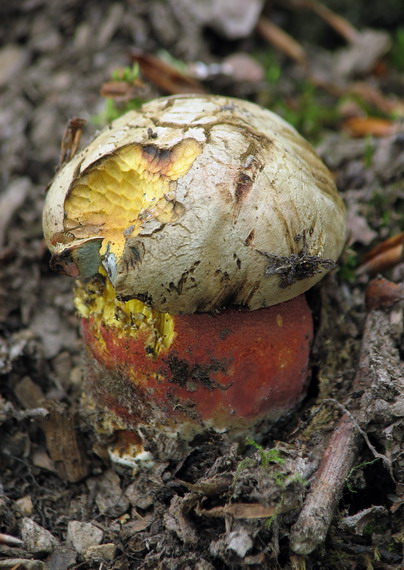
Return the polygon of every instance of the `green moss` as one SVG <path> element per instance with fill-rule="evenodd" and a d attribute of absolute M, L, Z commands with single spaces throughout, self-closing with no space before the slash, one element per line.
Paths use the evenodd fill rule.
<path fill-rule="evenodd" d="M 349 283 L 353 283 L 356 279 L 356 270 L 358 266 L 359 262 L 358 258 L 358 254 L 354 252 L 349 252 L 346 256 L 338 271 L 338 275 L 341 280 Z"/>
<path fill-rule="evenodd" d="M 127 101 L 118 101 L 112 98 L 107 97 L 105 100 L 104 109 L 99 114 L 95 115 L 91 118 L 91 122 L 96 125 L 102 127 L 110 123 L 124 114 L 129 111 L 138 109 L 142 105 L 143 100 L 139 98 L 133 98 Z M 111 79 L 116 82 L 126 83 L 132 85 L 138 81 L 139 75 L 139 68 L 138 63 L 123 69 L 112 72 Z"/>
<path fill-rule="evenodd" d="M 276 85 L 280 79 L 282 71 L 278 59 L 276 55 L 273 51 L 269 50 L 263 50 L 254 54 L 255 59 L 261 64 L 264 69 L 265 76 L 265 80 L 271 85 Z"/>
<path fill-rule="evenodd" d="M 377 181 L 372 194 L 367 204 L 367 209 L 366 216 L 370 227 L 378 231 L 384 230 L 382 234 L 391 236 L 402 231 L 404 224 L 404 212 L 403 201 L 400 196 L 402 189 L 402 181 L 398 180 L 390 184 L 385 184 L 381 181 Z"/>
<path fill-rule="evenodd" d="M 370 521 L 363 527 L 362 534 L 366 536 L 370 536 L 374 534 L 383 534 L 386 530 L 386 524 L 375 523 L 377 522 L 373 520 L 374 521 Z"/>
<path fill-rule="evenodd" d="M 404 27 L 399 27 L 395 32 L 393 38 L 393 44 L 389 54 L 389 59 L 390 63 L 393 67 L 399 71 L 404 71 Z"/>
<path fill-rule="evenodd" d="M 275 111 L 278 113 L 296 128 L 304 136 L 314 142 L 318 140 L 320 135 L 324 128 L 335 126 L 340 118 L 335 106 L 323 103 L 324 93 L 319 91 L 317 87 L 309 80 L 304 80 L 298 87 L 298 91 L 293 106 L 287 104 L 283 101 L 278 101 L 275 105 Z"/>
<path fill-rule="evenodd" d="M 117 70 L 112 72 L 111 76 L 112 80 L 117 81 L 122 81 L 128 83 L 132 83 L 139 79 L 139 65 L 136 63 L 130 67 L 128 66 L 121 70 Z"/>
<path fill-rule="evenodd" d="M 124 114 L 129 111 L 138 109 L 142 105 L 143 101 L 139 99 L 134 99 L 124 103 L 119 103 L 114 100 L 110 98 L 106 98 L 103 110 L 98 114 L 92 117 L 91 120 L 92 123 L 98 126 L 104 126 L 110 123 Z"/>
<path fill-rule="evenodd" d="M 270 517 L 266 519 L 263 526 L 265 530 L 269 530 L 272 526 L 275 520 L 278 515 L 276 514 L 275 514 Z"/>
<path fill-rule="evenodd" d="M 271 464 L 277 464 L 281 465 L 285 463 L 285 460 L 281 456 L 278 450 L 274 448 L 267 450 L 262 446 L 253 440 L 247 438 L 247 443 L 257 449 L 259 454 L 261 465 L 262 467 L 267 468 Z"/>
<path fill-rule="evenodd" d="M 247 457 L 240 461 L 237 467 L 236 471 L 236 475 L 240 473 L 242 470 L 247 469 L 251 469 L 256 467 L 256 462 L 253 458 Z"/>
<path fill-rule="evenodd" d="M 373 164 L 373 160 L 375 149 L 375 143 L 373 137 L 369 136 L 367 136 L 365 140 L 364 154 L 363 158 L 364 164 L 366 168 L 370 168 Z"/>
<path fill-rule="evenodd" d="M 356 493 L 358 488 L 359 487 L 361 486 L 355 483 L 355 477 L 357 472 L 370 465 L 380 460 L 380 458 L 376 458 L 371 461 L 366 461 L 361 463 L 356 466 L 353 467 L 348 474 L 345 484 L 348 490 L 352 493 Z"/>
<path fill-rule="evenodd" d="M 246 443 L 256 449 L 258 453 L 253 456 L 255 457 L 247 457 L 240 461 L 236 470 L 236 475 L 240 474 L 240 472 L 246 469 L 251 470 L 259 468 L 264 470 L 277 487 L 284 487 L 286 480 L 290 480 L 290 475 L 281 471 L 274 469 L 275 466 L 281 466 L 285 463 L 285 459 L 282 458 L 280 452 L 276 448 L 266 449 L 252 439 L 247 439 Z"/>
<path fill-rule="evenodd" d="M 339 113 L 335 103 L 330 103 L 330 98 L 323 89 L 317 88 L 313 82 L 308 78 L 298 81 L 293 80 L 293 91 L 291 91 L 291 82 L 284 64 L 275 51 L 267 49 L 253 53 L 254 57 L 263 67 L 270 97 L 269 101 L 260 101 L 265 106 L 277 113 L 296 128 L 301 134 L 313 142 L 317 141 L 325 127 L 336 127 L 339 119 Z"/>

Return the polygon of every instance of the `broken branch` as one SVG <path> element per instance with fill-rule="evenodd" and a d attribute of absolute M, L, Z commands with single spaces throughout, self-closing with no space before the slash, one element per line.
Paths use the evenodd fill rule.
<path fill-rule="evenodd" d="M 305 555 L 309 554 L 320 544 L 324 541 L 326 536 L 342 491 L 343 486 L 355 460 L 359 447 L 360 436 L 349 416 L 344 414 L 338 424 L 325 451 L 319 468 L 316 475 L 316 479 L 312 486 L 308 497 L 296 523 L 292 529 L 290 540 L 291 548 L 295 553 Z"/>
<path fill-rule="evenodd" d="M 387 457 L 377 451 L 370 442 L 365 430 L 373 419 L 372 408 L 369 403 L 374 400 L 373 387 L 389 369 L 388 364 L 396 351 L 392 332 L 388 337 L 391 342 L 381 342 L 382 331 L 389 331 L 389 314 L 382 312 L 377 305 L 367 316 L 362 341 L 358 370 L 351 389 L 352 393 L 364 392 L 354 416 L 347 409 L 349 404 L 341 407 L 346 411 L 338 423 L 325 450 L 310 491 L 297 521 L 291 531 L 290 540 L 291 549 L 297 554 L 305 555 L 309 554 L 324 541 L 339 501 L 347 477 L 354 463 L 360 447 L 361 437 L 365 440 L 371 451 L 375 456 L 382 459 L 394 481 L 394 475 L 391 463 Z"/>

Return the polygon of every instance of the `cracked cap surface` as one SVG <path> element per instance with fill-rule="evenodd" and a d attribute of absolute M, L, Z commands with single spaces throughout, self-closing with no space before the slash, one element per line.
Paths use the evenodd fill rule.
<path fill-rule="evenodd" d="M 60 170 L 48 193 L 43 217 L 45 236 L 53 256 L 53 266 L 73 276 L 87 279 L 98 272 L 106 271 L 119 300 L 138 299 L 163 312 L 176 313 L 202 312 L 233 305 L 255 309 L 285 301 L 307 290 L 327 272 L 342 250 L 345 240 L 345 209 L 329 172 L 307 142 L 289 125 L 276 115 L 249 102 L 218 96 L 192 96 L 186 95 L 159 99 L 146 104 L 138 111 L 129 112 L 115 122 Z M 295 271 L 296 278 L 282 281 L 275 266 L 271 271 L 271 260 L 302 258 L 302 244 L 297 237 L 304 234 L 307 256 L 318 261 L 316 272 Z"/>

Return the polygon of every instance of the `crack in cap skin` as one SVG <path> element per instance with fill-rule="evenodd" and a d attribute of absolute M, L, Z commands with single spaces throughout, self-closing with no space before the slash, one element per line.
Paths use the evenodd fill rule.
<path fill-rule="evenodd" d="M 276 115 L 249 102 L 218 96 L 186 96 L 158 99 L 120 118 L 59 172 L 49 191 L 44 213 L 45 237 L 54 256 L 54 267 L 76 277 L 87 279 L 104 267 L 120 299 L 139 299 L 151 302 L 158 311 L 174 314 L 213 310 L 229 302 L 253 310 L 285 301 L 309 289 L 331 269 L 345 242 L 345 210 L 330 174 L 308 143 L 289 125 Z M 295 267 L 297 277 L 282 275 L 288 261 Z M 305 234 L 304 258 L 294 236 Z M 151 144 L 148 132 L 151 127 L 156 136 Z M 182 278 L 193 268 L 192 280 Z M 302 264 L 312 269 L 304 274 Z"/>

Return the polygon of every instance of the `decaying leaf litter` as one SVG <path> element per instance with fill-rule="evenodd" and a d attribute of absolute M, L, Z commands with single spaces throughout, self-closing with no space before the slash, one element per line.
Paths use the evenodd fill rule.
<path fill-rule="evenodd" d="M 1 276 L 0 289 L 1 349 L 1 549 L 2 567 L 53 568 L 224 568 L 264 567 L 271 568 L 399 568 L 402 546 L 401 507 L 402 437 L 402 295 L 403 163 L 401 124 L 403 85 L 396 53 L 401 36 L 393 24 L 394 2 L 378 39 L 376 53 L 368 48 L 366 62 L 355 50 L 367 37 L 366 28 L 376 26 L 371 14 L 346 21 L 343 5 L 331 13 L 312 1 L 270 6 L 255 1 L 243 19 L 230 15 L 223 1 L 220 19 L 197 3 L 141 3 L 127 8 L 119 4 L 81 7 L 73 1 L 63 9 L 55 3 L 24 3 L 17 9 L 1 7 L 4 22 L 14 22 L 3 29 L 0 82 L 2 141 Z M 262 447 L 253 441 L 224 453 L 214 440 L 195 449 L 180 465 L 166 464 L 151 472 L 112 467 L 80 409 L 82 360 L 69 279 L 50 273 L 40 223 L 44 192 L 58 162 L 60 143 L 67 120 L 77 116 L 89 120 L 82 139 L 90 139 L 95 118 L 106 114 L 99 90 L 119 70 L 137 60 L 143 72 L 140 85 L 119 81 L 120 91 L 145 100 L 197 82 L 206 91 L 250 98 L 280 113 L 311 139 L 334 174 L 347 204 L 351 237 L 339 269 L 310 300 L 317 317 L 317 335 L 313 350 L 314 373 L 311 391 L 299 415 L 274 427 Z M 156 85 L 139 58 L 149 62 L 152 55 L 169 68 L 167 81 L 156 61 L 160 82 Z M 320 474 L 326 470 L 335 487 L 330 499 Z M 390 282 L 369 285 L 370 273 L 383 273 Z M 302 19 L 313 26 L 310 37 L 295 30 Z M 338 447 L 342 460 L 331 470 L 327 460 Z M 127 104 L 122 100 L 106 108 L 110 111 Z M 332 33 L 333 43 L 323 39 Z"/>

